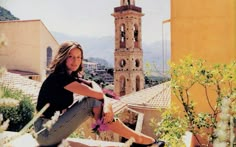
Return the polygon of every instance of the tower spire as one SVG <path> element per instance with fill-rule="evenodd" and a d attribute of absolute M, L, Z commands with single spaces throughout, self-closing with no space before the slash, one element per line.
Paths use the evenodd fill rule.
<path fill-rule="evenodd" d="M 135 7 L 135 0 L 120 0 L 120 6 L 130 5 L 134 5 Z"/>

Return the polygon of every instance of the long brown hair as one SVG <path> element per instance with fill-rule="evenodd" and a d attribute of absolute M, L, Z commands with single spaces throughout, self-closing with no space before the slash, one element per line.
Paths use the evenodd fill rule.
<path fill-rule="evenodd" d="M 78 73 L 82 71 L 83 67 L 82 63 L 83 59 L 83 50 L 80 44 L 76 42 L 72 41 L 66 41 L 62 43 L 59 47 L 59 49 L 57 53 L 49 66 L 49 69 L 50 73 L 55 72 L 65 72 L 67 71 L 66 64 L 67 63 L 65 63 L 71 49 L 78 48 L 81 52 L 81 63 L 79 67 L 76 71 L 76 73 Z"/>

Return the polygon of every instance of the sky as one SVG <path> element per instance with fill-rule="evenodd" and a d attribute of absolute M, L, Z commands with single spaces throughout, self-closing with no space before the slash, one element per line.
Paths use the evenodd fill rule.
<path fill-rule="evenodd" d="M 11 12 L 14 16 L 19 18 L 21 20 L 27 20 L 40 19 L 48 29 L 50 31 L 57 32 L 69 35 L 78 36 L 95 37 L 114 36 L 115 29 L 114 28 L 114 17 L 111 15 L 114 11 L 114 7 L 120 6 L 120 0 L 0 0 L 0 5 Z M 144 15 L 142 18 L 142 38 L 143 42 L 150 43 L 164 39 L 163 38 L 163 32 L 169 31 L 169 26 L 165 25 L 161 25 L 163 21 L 170 19 L 170 0 L 135 0 L 135 5 L 142 8 L 142 12 Z"/>

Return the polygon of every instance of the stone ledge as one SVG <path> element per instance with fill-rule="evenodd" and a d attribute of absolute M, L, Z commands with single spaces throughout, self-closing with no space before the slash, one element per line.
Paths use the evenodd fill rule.
<path fill-rule="evenodd" d="M 106 146 L 113 147 L 120 147 L 124 146 L 124 143 L 117 142 L 105 141 L 89 139 L 71 138 L 67 138 L 66 140 L 68 141 L 71 147 L 98 147 L 96 146 L 104 147 L 108 147 Z M 37 147 L 39 146 L 37 142 L 30 134 L 27 133 L 15 139 L 8 144 L 6 145 L 3 146 L 5 147 Z M 1 140 L 5 137 L 10 137 L 17 134 L 17 132 L 6 131 L 2 133 L 0 133 L 0 140 Z M 1 147 L 1 143 L 0 145 Z"/>
<path fill-rule="evenodd" d="M 97 146 L 102 147 L 120 147 L 124 146 L 124 143 L 117 142 L 105 141 L 98 140 L 88 139 L 83 139 L 73 138 L 69 138 L 67 139 L 72 147 L 75 146 L 75 147 L 79 145 L 79 147 L 99 147 Z"/>
<path fill-rule="evenodd" d="M 38 145 L 37 141 L 29 134 L 27 133 L 23 135 L 18 137 L 15 139 L 9 142 L 8 144 L 4 145 L 4 147 L 23 147 L 21 146 L 28 147 L 34 147 L 38 146 Z M 0 141 L 6 137 L 14 137 L 12 136 L 17 135 L 17 132 L 6 131 L 2 133 L 0 133 Z M 0 145 L 2 145 L 1 143 Z"/>

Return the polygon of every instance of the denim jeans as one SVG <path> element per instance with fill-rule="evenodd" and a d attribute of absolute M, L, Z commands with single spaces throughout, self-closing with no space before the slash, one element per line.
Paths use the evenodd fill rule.
<path fill-rule="evenodd" d="M 67 110 L 64 114 L 59 117 L 57 122 L 54 124 L 50 130 L 45 130 L 38 134 L 37 140 L 40 146 L 56 146 L 61 143 L 62 140 L 65 139 L 79 127 L 88 117 L 92 115 L 92 111 L 94 107 L 100 107 L 102 102 L 93 98 L 92 98 L 87 97 L 82 100 L 75 103 L 69 108 Z M 34 124 L 35 133 L 43 129 L 43 124 L 47 122 L 50 119 L 43 118 L 39 118 Z"/>

